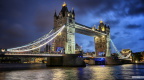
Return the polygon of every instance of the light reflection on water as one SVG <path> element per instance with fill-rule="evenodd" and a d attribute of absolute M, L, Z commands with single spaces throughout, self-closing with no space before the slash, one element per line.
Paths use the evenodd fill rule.
<path fill-rule="evenodd" d="M 42 69 L 42 68 L 37 69 L 21 70 L 6 71 L 0 72 L 0 80 L 88 80 L 103 79 L 107 79 L 111 80 L 116 79 L 132 79 L 132 76 L 144 76 L 144 65 L 128 64 L 124 64 L 126 65 L 95 65 L 84 67 L 62 67 L 46 68 Z"/>

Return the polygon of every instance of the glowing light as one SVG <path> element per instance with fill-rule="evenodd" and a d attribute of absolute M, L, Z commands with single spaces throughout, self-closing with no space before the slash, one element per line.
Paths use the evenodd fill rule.
<path fill-rule="evenodd" d="M 68 16 L 70 16 L 70 13 L 68 13 Z"/>
<path fill-rule="evenodd" d="M 61 31 L 58 35 L 59 37 L 61 35 Z"/>
<path fill-rule="evenodd" d="M 64 1 L 63 7 L 67 5 L 66 4 Z"/>
<path fill-rule="evenodd" d="M 74 18 L 74 15 L 72 13 L 72 18 Z"/>
<path fill-rule="evenodd" d="M 121 52 L 124 53 L 128 53 L 132 50 L 125 50 L 123 48 Z"/>
<path fill-rule="evenodd" d="M 99 25 L 98 28 L 97 30 L 99 30 Z"/>
<path fill-rule="evenodd" d="M 5 49 L 1 49 L 2 52 L 5 52 Z"/>
<path fill-rule="evenodd" d="M 100 22 L 101 23 L 103 23 L 102 18 Z"/>
<path fill-rule="evenodd" d="M 31 43 L 27 45 L 25 45 L 20 47 L 16 47 L 16 48 L 10 48 L 10 49 L 8 49 L 8 51 L 12 51 L 12 49 L 20 49 L 21 48 L 27 47 L 31 45 L 33 45 L 39 43 L 45 40 L 45 39 L 47 39 L 57 33 L 59 30 L 54 33 L 52 35 L 49 36 L 50 33 L 53 31 L 51 30 L 50 33 L 47 34 L 47 36 L 43 36 L 44 38 L 41 38 L 39 39 L 40 41 L 37 41 L 37 42 L 33 41 L 34 43 L 31 44 Z M 40 39 L 41 39 L 41 40 Z"/>
<path fill-rule="evenodd" d="M 45 45 L 54 39 L 55 37 L 58 36 L 59 33 L 64 29 L 65 25 L 63 26 L 57 31 L 56 32 L 49 36 L 47 36 L 49 38 L 50 37 L 53 36 L 52 38 L 46 42 L 40 45 L 37 46 L 35 48 L 32 48 L 32 49 L 28 47 L 28 49 L 21 50 L 20 48 L 23 48 L 23 47 L 20 47 L 20 48 L 12 48 L 12 49 L 8 49 L 9 52 L 25 52 L 25 51 L 31 51 L 31 50 L 34 50 L 43 46 Z M 57 34 L 55 35 L 55 34 Z M 44 41 L 42 40 L 42 41 Z M 17 50 L 17 49 L 19 49 Z M 53 35 L 54 35 L 54 36 Z"/>
<path fill-rule="evenodd" d="M 102 31 L 105 31 L 104 25 L 102 28 Z"/>

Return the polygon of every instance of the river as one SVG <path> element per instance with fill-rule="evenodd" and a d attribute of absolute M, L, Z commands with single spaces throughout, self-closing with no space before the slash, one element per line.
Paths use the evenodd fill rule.
<path fill-rule="evenodd" d="M 133 64 L 115 65 L 88 65 L 85 67 L 46 67 L 45 64 L 0 64 L 0 80 L 106 80 L 104 79 L 108 80 L 123 79 L 135 79 L 131 77 L 134 76 L 141 76 L 141 79 L 144 79 L 144 65 L 140 64 Z"/>

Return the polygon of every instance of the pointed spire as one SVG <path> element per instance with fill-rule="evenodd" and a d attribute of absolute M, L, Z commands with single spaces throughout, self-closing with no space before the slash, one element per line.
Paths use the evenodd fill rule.
<path fill-rule="evenodd" d="M 65 12 L 68 12 L 68 9 L 65 2 L 64 3 L 62 7 L 61 11 L 63 15 L 63 18 L 65 16 Z"/>
<path fill-rule="evenodd" d="M 105 25 L 106 27 L 106 23 L 105 21 Z"/>
<path fill-rule="evenodd" d="M 108 23 L 108 25 L 109 30 L 110 28 Z"/>
<path fill-rule="evenodd" d="M 106 29 L 106 22 L 104 26 Z"/>
<path fill-rule="evenodd" d="M 74 15 L 75 15 L 74 8 L 71 9 L 73 10 L 72 13 Z"/>
<path fill-rule="evenodd" d="M 54 17 L 57 17 L 56 10 L 55 11 Z"/>

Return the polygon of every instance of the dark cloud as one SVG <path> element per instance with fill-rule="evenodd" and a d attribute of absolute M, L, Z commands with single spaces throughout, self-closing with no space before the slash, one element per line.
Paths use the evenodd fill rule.
<path fill-rule="evenodd" d="M 18 24 L 14 24 L 13 26 L 7 29 L 5 33 L 9 35 L 10 36 L 20 38 L 22 38 L 27 35 L 26 31 L 25 30 L 22 26 L 23 25 Z"/>
<path fill-rule="evenodd" d="M 1 36 L 6 36 L 12 38 L 22 38 L 27 35 L 26 31 L 21 24 L 16 24 L 4 26 L 7 24 L 3 24 L 0 28 L 1 28 L 0 31 L 1 35 L 0 33 Z M 6 29 L 4 28 L 7 27 Z"/>
<path fill-rule="evenodd" d="M 115 26 L 111 26 L 112 25 L 120 24 L 118 23 L 121 21 L 117 20 L 110 20 L 110 19 L 105 22 L 109 24 L 110 24 L 110 25 L 110 27 L 114 27 Z"/>
<path fill-rule="evenodd" d="M 117 36 L 121 33 L 119 32 L 115 32 L 112 36 L 111 34 L 111 38 L 113 41 L 116 37 Z"/>
<path fill-rule="evenodd" d="M 116 37 L 117 36 L 111 35 L 111 39 L 114 40 Z"/>
<path fill-rule="evenodd" d="M 138 40 L 144 40 L 144 37 L 143 37 Z"/>
<path fill-rule="evenodd" d="M 130 24 L 125 27 L 128 29 L 136 29 L 141 27 L 141 25 L 131 24 Z"/>
<path fill-rule="evenodd" d="M 121 34 L 118 32 L 113 33 L 116 35 Z"/>
<path fill-rule="evenodd" d="M 123 34 L 128 36 L 132 35 L 132 33 L 128 31 L 123 31 Z"/>
<path fill-rule="evenodd" d="M 96 15 L 100 15 L 98 14 L 103 13 L 115 8 L 114 6 L 119 4 L 120 3 L 122 2 L 114 0 L 109 1 L 103 0 L 76 0 L 78 1 L 73 0 L 73 1 L 70 2 L 73 3 L 74 7 L 76 7 L 77 11 L 79 14 L 83 14 L 95 11 L 95 12 L 99 12 L 97 13 L 96 14 Z"/>
<path fill-rule="evenodd" d="M 35 23 L 34 23 L 37 27 L 39 31 L 43 31 L 47 30 L 47 28 L 53 29 L 51 28 L 53 28 L 52 24 L 53 26 L 53 19 L 49 20 L 49 15 L 47 14 L 39 14 L 36 18 Z"/>
<path fill-rule="evenodd" d="M 144 15 L 144 0 L 137 0 L 129 2 L 129 7 L 128 14 L 131 15 L 140 15 L 140 14 Z"/>

